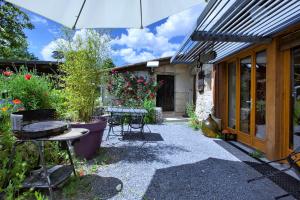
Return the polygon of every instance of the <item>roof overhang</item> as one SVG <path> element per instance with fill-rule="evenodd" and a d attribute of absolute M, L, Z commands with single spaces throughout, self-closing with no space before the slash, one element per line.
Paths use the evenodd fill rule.
<path fill-rule="evenodd" d="M 213 60 L 207 61 L 210 63 L 214 63 L 219 61 L 253 44 L 266 43 L 271 42 L 273 36 L 288 27 L 300 22 L 300 0 L 210 0 L 204 10 L 199 17 L 195 26 L 190 34 L 188 34 L 178 51 L 171 59 L 171 63 L 192 63 L 196 61 L 200 55 L 213 51 L 217 54 Z"/>

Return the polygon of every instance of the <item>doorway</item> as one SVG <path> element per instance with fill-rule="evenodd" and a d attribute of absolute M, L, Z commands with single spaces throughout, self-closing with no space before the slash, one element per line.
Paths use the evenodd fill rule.
<path fill-rule="evenodd" d="M 174 111 L 174 76 L 170 75 L 157 75 L 157 80 L 158 82 L 163 81 L 163 83 L 162 87 L 158 89 L 157 93 L 156 102 L 157 107 L 162 107 L 162 110 L 165 111 Z"/>
<path fill-rule="evenodd" d="M 254 147 L 262 151 L 265 151 L 266 125 L 266 78 L 267 56 L 266 49 L 261 51 L 252 53 L 241 57 L 227 64 L 228 71 L 227 90 L 227 114 L 227 127 L 230 129 L 234 129 L 238 134 L 239 141 Z"/>
<path fill-rule="evenodd" d="M 300 47 L 296 47 L 291 50 L 291 64 L 292 68 L 291 69 L 292 74 L 291 82 L 292 86 L 291 101 L 291 111 L 292 109 L 290 122 L 291 124 L 291 128 L 289 140 L 289 148 L 293 150 L 299 146 L 300 146 Z"/>

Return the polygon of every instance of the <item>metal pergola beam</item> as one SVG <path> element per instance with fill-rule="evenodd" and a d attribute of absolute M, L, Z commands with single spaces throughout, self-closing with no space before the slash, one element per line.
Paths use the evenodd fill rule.
<path fill-rule="evenodd" d="M 221 33 L 215 33 L 204 31 L 195 31 L 191 36 L 191 40 L 194 41 L 204 41 L 223 42 L 237 42 L 256 43 L 269 43 L 273 40 L 269 37 L 256 36 L 246 35 L 231 34 Z"/>
<path fill-rule="evenodd" d="M 274 37 L 278 33 L 289 27 L 300 23 L 300 0 L 238 0 L 234 1 L 228 0 L 210 0 L 206 7 L 198 19 L 195 27 L 185 39 L 178 51 L 172 58 L 172 62 L 181 63 L 191 63 L 196 60 L 198 55 L 206 52 L 210 50 L 217 52 L 217 58 L 211 61 L 213 63 L 218 61 L 241 50 L 254 44 L 261 43 L 270 42 L 270 38 Z M 212 34 L 197 34 L 199 31 L 205 31 Z M 214 36 L 218 36 L 217 40 Z"/>

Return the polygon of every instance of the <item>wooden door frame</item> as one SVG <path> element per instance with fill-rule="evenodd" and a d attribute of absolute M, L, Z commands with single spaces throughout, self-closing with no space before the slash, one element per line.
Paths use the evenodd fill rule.
<path fill-rule="evenodd" d="M 283 157 L 287 155 L 292 152 L 292 149 L 290 149 L 289 144 L 289 138 L 291 133 L 291 129 L 290 124 L 292 119 L 291 118 L 291 113 L 292 111 L 290 103 L 291 103 L 291 99 L 292 89 L 291 90 L 292 84 L 292 71 L 291 58 L 292 60 L 291 53 L 291 49 L 288 49 L 281 52 L 282 56 L 282 60 L 284 68 L 283 74 L 284 76 L 284 86 L 285 90 L 284 95 L 284 102 L 283 107 L 284 111 L 283 130 L 283 139 L 282 137 L 283 143 L 283 147 L 281 151 L 281 156 Z"/>
<path fill-rule="evenodd" d="M 226 86 L 225 84 L 226 90 L 226 110 L 225 108 L 227 114 L 225 118 L 225 122 L 227 129 L 234 131 L 238 134 L 238 141 L 254 147 L 264 152 L 266 151 L 266 145 L 267 131 L 265 134 L 265 138 L 263 139 L 257 138 L 255 134 L 256 126 L 255 128 L 256 102 L 256 54 L 262 51 L 266 51 L 267 57 L 267 61 L 266 63 L 268 67 L 268 54 L 267 45 L 262 45 L 264 46 L 257 47 L 244 52 L 226 61 Z M 241 83 L 240 80 L 241 76 L 240 72 L 240 60 L 249 56 L 251 57 L 251 88 L 250 93 L 251 99 L 250 122 L 250 130 L 249 134 L 240 131 L 240 87 Z M 229 112 L 228 103 L 228 93 L 229 95 L 228 86 L 228 79 L 229 75 L 228 64 L 235 62 L 236 66 L 236 129 L 228 128 L 228 110 Z M 267 127 L 267 121 L 266 124 Z M 267 102 L 266 105 L 267 107 Z"/>

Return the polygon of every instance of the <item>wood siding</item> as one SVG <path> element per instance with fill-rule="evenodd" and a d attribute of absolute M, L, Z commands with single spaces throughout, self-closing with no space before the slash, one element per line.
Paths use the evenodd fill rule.
<path fill-rule="evenodd" d="M 239 135 L 239 140 L 244 143 L 259 149 L 266 153 L 267 158 L 272 159 L 280 158 L 291 152 L 289 148 L 290 121 L 291 105 L 290 107 L 291 95 L 291 55 L 290 48 L 300 44 L 300 25 L 288 29 L 274 37 L 270 44 L 262 45 L 255 45 L 246 49 L 242 50 L 238 53 L 227 58 L 214 65 L 215 80 L 214 97 L 215 112 L 217 117 L 222 119 L 222 129 L 227 128 L 228 99 L 227 88 L 227 63 L 236 60 L 237 66 L 237 96 L 239 95 L 240 74 L 239 67 L 239 59 L 246 55 L 252 55 L 252 63 L 255 63 L 254 53 L 264 49 L 267 51 L 266 86 L 266 136 L 265 140 L 261 140 L 250 138 L 246 135 L 237 131 Z M 252 88 L 251 92 L 253 99 L 255 96 L 255 88 Z M 237 98 L 236 106 L 237 110 L 239 109 L 239 99 Z M 236 114 L 237 121 L 239 120 L 239 110 Z M 253 123 L 255 120 L 254 116 L 250 116 Z M 255 74 L 251 73 L 252 78 L 255 78 Z M 252 112 L 255 112 L 255 108 L 252 108 Z M 237 122 L 237 129 L 239 131 L 239 126 Z M 254 131 L 252 126 L 252 132 Z"/>

